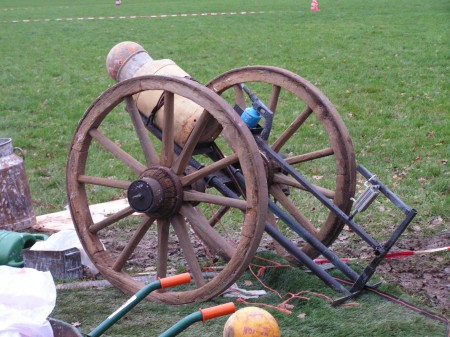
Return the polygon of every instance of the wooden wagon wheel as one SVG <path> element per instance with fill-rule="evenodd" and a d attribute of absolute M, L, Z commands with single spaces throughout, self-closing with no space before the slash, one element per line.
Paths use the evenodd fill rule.
<path fill-rule="evenodd" d="M 263 166 L 257 147 L 248 129 L 242 126 L 239 118 L 222 98 L 200 84 L 181 78 L 161 76 L 143 76 L 121 82 L 103 93 L 87 110 L 78 125 L 71 144 L 66 171 L 67 194 L 74 224 L 83 245 L 89 256 L 102 275 L 118 288 L 127 293 L 136 293 L 144 284 L 130 276 L 135 259 L 145 260 L 145 270 L 157 270 L 157 277 L 166 277 L 172 247 L 181 254 L 181 259 L 175 267 L 189 270 L 195 282 L 181 291 L 152 293 L 149 299 L 172 304 L 204 301 L 218 295 L 229 287 L 247 267 L 256 250 L 264 230 L 264 215 L 267 210 L 267 186 L 264 177 L 252 173 L 260 171 Z M 246 200 L 231 199 L 204 190 L 201 183 L 205 177 L 238 161 L 246 178 L 247 192 Z M 220 139 L 230 148 L 230 156 L 217 162 L 206 163 L 202 169 L 194 170 L 188 164 L 206 125 L 212 120 L 221 125 Z M 174 150 L 174 95 L 186 97 L 205 109 L 178 156 Z M 147 131 L 134 99 L 143 91 L 161 89 L 164 93 L 164 125 L 161 141 Z M 231 242 L 221 229 L 210 227 L 202 210 L 213 204 L 237 210 L 240 217 L 234 238 Z M 96 220 L 96 214 L 88 208 L 91 204 L 126 196 L 129 205 L 102 220 Z M 194 241 L 205 244 L 211 253 L 223 258 L 224 268 L 215 272 L 211 280 L 206 278 L 202 268 L 204 263 L 210 263 L 210 257 L 204 256 L 203 249 L 194 248 Z M 150 236 L 157 248 L 156 256 L 135 256 L 144 237 Z M 121 250 L 117 253 L 107 248 L 118 246 Z M 134 271 L 143 271 L 141 266 Z"/>
<path fill-rule="evenodd" d="M 274 113 L 273 127 L 268 142 L 274 150 L 285 156 L 287 162 L 295 167 L 297 171 L 309 179 L 344 212 L 349 212 L 351 207 L 351 198 L 354 194 L 356 181 L 355 161 L 351 139 L 341 118 L 331 103 L 316 87 L 296 74 L 280 68 L 264 66 L 253 66 L 235 69 L 218 76 L 206 85 L 223 97 L 233 106 L 238 105 L 242 110 L 252 104 L 239 84 L 244 84 L 264 102 Z M 305 227 L 327 246 L 334 242 L 344 225 L 328 209 L 324 209 L 318 201 L 298 183 L 275 167 L 272 171 L 270 159 L 267 164 L 269 171 L 268 185 L 271 197 Z M 303 245 L 302 251 L 315 258 L 318 254 L 310 245 Z M 276 226 L 276 218 L 270 213 L 266 219 Z M 276 244 L 277 252 L 285 255 L 284 251 Z"/>

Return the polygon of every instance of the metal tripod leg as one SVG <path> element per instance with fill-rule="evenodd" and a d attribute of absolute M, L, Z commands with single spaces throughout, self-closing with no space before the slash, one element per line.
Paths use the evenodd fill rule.
<path fill-rule="evenodd" d="M 383 253 L 384 249 L 381 245 L 363 230 L 362 228 L 352 221 L 350 217 L 337 207 L 322 193 L 318 190 L 304 177 L 296 171 L 293 167 L 286 163 L 283 157 L 273 150 L 259 137 L 255 135 L 255 139 L 259 147 L 273 159 L 281 168 L 287 172 L 296 180 L 300 183 L 313 195 L 326 207 L 332 211 L 337 217 L 343 221 L 357 234 L 372 247 L 374 248 L 376 254 L 380 254 Z"/>
<path fill-rule="evenodd" d="M 386 186 L 380 181 L 369 171 L 361 165 L 358 165 L 357 170 L 374 185 L 378 186 L 381 193 L 382 193 L 405 214 L 405 217 L 385 244 L 383 253 L 375 257 L 364 270 L 353 285 L 350 291 L 359 291 L 365 286 L 369 279 L 374 273 L 377 267 L 396 242 L 400 236 L 406 229 L 418 212 L 408 206 L 400 199 Z"/>
<path fill-rule="evenodd" d="M 331 262 L 335 267 L 348 276 L 353 284 L 350 290 L 344 287 L 340 283 L 321 268 L 307 255 L 269 223 L 265 223 L 265 230 L 271 237 L 282 245 L 288 252 L 320 278 L 324 282 L 334 290 L 345 295 L 345 296 L 336 300 L 332 305 L 338 305 L 351 298 L 357 297 L 366 286 L 376 268 L 415 216 L 417 212 L 410 208 L 383 184 L 376 179 L 374 175 L 362 166 L 358 166 L 357 170 L 373 184 L 378 186 L 384 195 L 407 215 L 385 245 L 381 245 L 368 234 L 347 215 L 331 202 L 307 180 L 284 161 L 282 157 L 265 144 L 261 138 L 255 136 L 256 143 L 286 171 L 338 217 L 348 225 L 365 241 L 374 248 L 376 256 L 360 275 L 343 262 L 319 240 L 309 232 L 287 213 L 269 199 L 269 209 L 309 244 Z M 210 186 L 214 187 L 225 196 L 233 198 L 239 198 L 235 191 L 222 182 L 214 173 L 205 178 Z M 245 183 L 241 172 L 230 165 L 230 170 L 241 190 L 245 192 Z M 191 157 L 189 164 L 198 169 L 203 166 Z M 178 153 L 182 150 L 176 145 L 174 150 Z M 155 134 L 159 136 L 160 130 L 151 130 Z"/>
<path fill-rule="evenodd" d="M 279 232 L 275 227 L 268 223 L 266 223 L 265 228 L 266 232 L 275 240 L 283 246 L 288 252 L 309 269 L 316 275 L 324 282 L 334 290 L 345 295 L 351 295 L 351 293 L 337 281 L 325 271 L 321 268 L 308 256 L 304 253 L 294 244 L 288 239 Z"/>

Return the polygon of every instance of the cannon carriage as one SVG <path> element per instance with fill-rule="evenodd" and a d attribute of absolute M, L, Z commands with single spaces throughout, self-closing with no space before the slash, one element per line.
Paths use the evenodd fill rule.
<path fill-rule="evenodd" d="M 247 268 L 259 245 L 264 231 L 273 238 L 277 252 L 291 261 L 305 265 L 346 298 L 356 296 L 367 284 L 376 267 L 415 215 L 415 211 L 407 206 L 362 166 L 359 170 L 375 186 L 376 192 L 357 203 L 358 207 L 353 213 L 364 210 L 380 190 L 405 213 L 405 219 L 387 243 L 379 244 L 354 222 L 350 214 L 355 190 L 357 170 L 351 139 L 341 118 L 329 100 L 313 85 L 298 75 L 283 69 L 267 66 L 252 66 L 234 69 L 218 76 L 201 86 L 171 60 L 153 60 L 141 46 L 130 41 L 114 46 L 107 58 L 107 67 L 110 74 L 118 83 L 101 94 L 87 110 L 77 126 L 68 155 L 66 178 L 68 200 L 76 230 L 86 251 L 103 276 L 123 292 L 136 293 L 144 284 L 131 276 L 130 267 L 135 259 L 144 260 L 148 270 L 156 272 L 157 277 L 166 277 L 172 267 L 168 265 L 172 246 L 177 246 L 185 267 L 193 276 L 194 285 L 176 292 L 166 291 L 149 294 L 149 299 L 172 304 L 199 302 L 215 297 L 230 287 Z M 343 263 L 327 248 L 337 238 L 346 223 L 374 249 L 376 257 L 360 276 Z M 89 206 L 98 201 L 99 194 L 103 198 L 127 198 L 129 206 L 100 221 L 89 210 Z M 312 259 L 321 254 L 330 260 L 354 283 L 351 289 L 345 288 L 315 265 Z M 154 235 L 156 255 L 135 256 L 140 242 L 149 231 Z M 124 243 L 117 255 L 105 248 L 104 238 L 112 234 Z M 301 236 L 300 243 L 292 243 L 283 233 L 289 230 Z M 204 274 L 205 267 L 212 271 L 212 278 Z"/>

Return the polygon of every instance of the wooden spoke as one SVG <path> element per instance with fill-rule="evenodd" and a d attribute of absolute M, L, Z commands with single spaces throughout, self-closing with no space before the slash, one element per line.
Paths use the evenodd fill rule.
<path fill-rule="evenodd" d="M 158 164 L 158 156 L 151 142 L 142 120 L 141 116 L 138 110 L 135 102 L 132 96 L 129 96 L 125 99 L 126 103 L 126 109 L 129 114 L 135 129 L 146 160 L 147 166 L 150 166 Z"/>
<path fill-rule="evenodd" d="M 267 105 L 274 113 L 274 125 L 284 124 L 287 118 L 292 115 L 288 126 L 282 130 L 272 129 L 268 142 L 273 150 L 279 153 L 284 149 L 290 153 L 286 162 L 292 165 L 308 162 L 308 167 L 313 173 L 315 163 L 318 169 L 325 168 L 330 173 L 325 180 L 329 189 L 315 186 L 329 198 L 333 199 L 333 203 L 347 214 L 350 212 L 356 183 L 356 166 L 353 148 L 350 137 L 341 117 L 327 97 L 317 88 L 305 79 L 287 70 L 268 66 L 250 66 L 230 70 L 216 77 L 206 85 L 226 99 L 236 96 L 236 91 L 240 83 L 244 83 L 251 89 L 269 92 Z M 336 239 L 343 227 L 343 223 L 328 208 L 319 206 L 314 212 L 318 220 L 314 224 L 315 229 L 310 225 L 310 230 L 317 232 L 316 237 L 323 243 L 328 246 Z M 293 178 L 281 174 L 281 170 L 275 170 L 273 181 L 275 186 L 281 189 L 282 185 L 291 186 L 296 189 L 306 189 Z M 308 192 L 305 202 L 296 206 L 300 208 L 302 213 L 295 213 L 300 220 L 302 214 L 306 218 L 312 217 L 308 202 L 314 202 L 315 197 Z M 320 253 L 307 243 L 300 243 L 302 251 L 312 258 L 316 257 Z M 302 151 L 302 144 L 313 145 L 314 150 Z M 294 198 L 293 194 L 283 199 Z M 289 207 L 293 209 L 294 199 Z M 326 156 L 326 160 L 318 160 Z M 314 122 L 310 123 L 313 116 Z M 213 224 L 215 219 L 210 219 Z M 304 218 L 303 222 L 308 225 Z"/>
<path fill-rule="evenodd" d="M 270 192 L 277 200 L 294 218 L 298 222 L 312 234 L 316 235 L 318 231 L 310 221 L 302 214 L 288 197 L 284 193 L 278 185 L 274 185 L 269 188 Z"/>
<path fill-rule="evenodd" d="M 247 207 L 247 204 L 245 200 L 231 198 L 194 191 L 184 191 L 183 196 L 183 201 L 192 201 L 203 202 L 229 207 L 237 208 L 245 211 Z"/>
<path fill-rule="evenodd" d="M 217 221 L 218 223 L 222 217 L 227 213 L 230 208 L 230 207 L 225 206 L 221 206 L 217 212 L 213 215 L 209 221 L 209 225 L 212 227 L 216 225 Z"/>
<path fill-rule="evenodd" d="M 160 163 L 162 166 L 171 167 L 173 161 L 174 151 L 174 93 L 165 90 L 164 95 L 164 113 L 163 117 L 162 138 L 162 148 L 161 152 Z"/>
<path fill-rule="evenodd" d="M 233 256 L 235 250 L 233 246 L 220 235 L 215 229 L 210 226 L 208 221 L 203 214 L 198 208 L 195 208 L 191 205 L 186 204 L 181 207 L 180 213 L 187 218 L 195 232 L 200 238 L 214 253 L 219 255 L 228 260 Z"/>
<path fill-rule="evenodd" d="M 66 185 L 69 205 L 74 225 L 84 248 L 103 277 L 120 290 L 127 293 L 136 293 L 144 286 L 143 282 L 129 274 L 127 269 L 130 262 L 138 263 L 142 269 L 155 266 L 158 277 L 168 276 L 170 241 L 176 239 L 184 262 L 195 281 L 195 285 L 166 291 L 154 291 L 145 298 L 149 300 L 176 305 L 205 301 L 217 296 L 230 287 L 245 270 L 255 254 L 264 230 L 263 219 L 268 203 L 267 183 L 256 173 L 264 171 L 264 165 L 252 135 L 247 128 L 243 128 L 233 108 L 234 94 L 228 96 L 233 101 L 231 106 L 210 89 L 194 81 L 174 76 L 143 75 L 119 82 L 100 95 L 89 107 L 78 124 L 70 145 L 66 170 Z M 204 178 L 228 169 L 230 165 L 237 162 L 244 177 L 247 193 L 247 201 L 235 201 L 228 198 L 209 197 L 203 193 L 186 193 L 186 198 L 205 200 L 203 206 L 230 212 L 240 222 L 236 228 L 212 228 L 202 213 L 197 214 L 192 205 L 199 202 L 183 200 L 183 191 L 201 191 L 205 189 Z M 140 178 L 147 182 L 148 186 L 136 185 L 136 197 L 139 192 L 154 194 L 155 200 L 146 199 L 153 210 L 135 217 L 133 208 L 128 207 L 101 221 L 92 219 L 90 208 L 92 201 L 97 199 L 94 187 L 105 189 L 115 198 L 121 198 L 135 180 Z M 219 143 L 228 147 L 225 152 L 232 155 L 217 162 L 209 159 L 204 167 L 196 171 L 190 165 L 190 160 L 199 148 L 199 143 L 209 142 L 219 137 Z M 230 261 L 220 261 L 226 266 L 216 272 L 212 279 L 206 279 L 202 273 L 201 265 L 206 259 L 202 251 L 197 255 L 197 249 L 191 241 L 193 237 L 211 251 L 216 251 Z M 150 260 L 141 249 L 154 220 L 158 238 L 157 247 L 151 248 L 156 258 Z M 162 93 L 164 103 L 153 122 L 154 127 L 147 126 L 142 115 L 152 110 L 150 103 L 161 98 Z M 131 137 L 125 137 L 122 130 L 126 122 L 133 126 Z M 221 233 L 230 230 L 237 242 L 227 243 L 227 237 Z M 128 224 L 132 231 L 126 235 L 116 227 Z M 180 211 L 184 202 L 186 207 L 192 226 Z M 179 103 L 187 116 L 174 116 Z M 111 246 L 117 243 L 123 247 L 121 252 L 115 253 Z M 158 186 L 168 189 L 168 193 L 158 194 Z M 245 93 L 240 89 L 240 97 L 244 103 Z M 105 152 L 112 162 L 100 155 Z M 126 106 L 127 113 L 123 114 L 123 102 Z M 160 139 L 162 143 L 157 145 L 154 139 Z M 102 241 L 105 235 L 111 238 L 107 241 Z M 120 171 L 114 172 L 118 162 Z M 178 144 L 182 149 L 174 151 Z M 216 213 L 216 219 L 222 215 Z M 208 244 L 216 249 L 209 249 Z"/>
<path fill-rule="evenodd" d="M 81 175 L 77 178 L 79 182 L 84 183 L 108 187 L 122 189 L 126 190 L 132 182 L 121 180 L 113 179 L 97 177 Z"/>
<path fill-rule="evenodd" d="M 273 144 L 272 147 L 273 150 L 279 152 L 282 147 L 293 135 L 300 127 L 312 113 L 313 111 L 308 105 L 296 118 L 291 124 L 280 136 Z"/>
<path fill-rule="evenodd" d="M 99 130 L 95 129 L 91 129 L 88 134 L 98 141 L 104 148 L 110 152 L 117 158 L 123 162 L 126 165 L 132 169 L 135 173 L 139 174 L 146 169 L 146 166 L 142 164 L 122 149 L 112 141 L 102 134 Z"/>
<path fill-rule="evenodd" d="M 187 186 L 191 184 L 195 181 L 205 177 L 230 165 L 236 162 L 238 158 L 237 154 L 233 154 L 229 156 L 215 162 L 195 172 L 180 178 L 182 186 Z"/>
<path fill-rule="evenodd" d="M 246 103 L 242 88 L 241 87 L 239 84 L 233 86 L 234 91 L 235 95 L 235 101 L 238 106 L 242 109 L 244 110 L 246 107 Z"/>
<path fill-rule="evenodd" d="M 276 173 L 275 175 L 274 173 L 273 181 L 276 183 L 283 184 L 297 188 L 307 191 L 307 189 L 301 184 L 296 180 L 290 177 L 280 173 Z M 312 185 L 328 198 L 333 199 L 334 199 L 335 195 L 335 191 L 330 190 L 316 185 Z"/>
<path fill-rule="evenodd" d="M 134 213 L 135 211 L 131 207 L 127 207 L 123 209 L 114 214 L 109 216 L 103 220 L 90 226 L 89 231 L 94 234 L 103 229 L 130 215 Z"/>
<path fill-rule="evenodd" d="M 281 87 L 276 85 L 272 85 L 272 89 L 271 94 L 269 99 L 268 108 L 275 114 L 279 98 Z"/>
<path fill-rule="evenodd" d="M 266 221 L 267 222 L 273 226 L 277 228 L 278 228 L 277 220 L 275 216 L 272 212 L 268 211 L 270 212 L 267 212 Z"/>
<path fill-rule="evenodd" d="M 204 110 L 199 119 L 198 119 L 194 128 L 190 134 L 186 143 L 184 146 L 182 151 L 173 163 L 172 168 L 175 174 L 179 175 L 183 173 L 201 136 L 202 136 L 205 128 L 210 118 L 210 114 L 205 110 Z"/>
<path fill-rule="evenodd" d="M 132 237 L 118 257 L 114 264 L 112 268 L 115 271 L 121 271 L 126 262 L 129 258 L 150 227 L 154 220 L 155 219 L 146 216 L 139 225 Z"/>
<path fill-rule="evenodd" d="M 168 250 L 169 232 L 170 226 L 170 222 L 165 218 L 163 219 L 158 219 L 157 222 L 158 237 L 157 260 L 157 277 L 163 278 L 167 276 L 167 270 Z"/>
<path fill-rule="evenodd" d="M 205 285 L 205 280 L 202 274 L 201 268 L 195 253 L 192 245 L 190 239 L 186 226 L 186 224 L 182 216 L 178 214 L 176 214 L 171 221 L 176 234 L 179 240 L 179 243 L 182 249 L 187 262 L 196 284 L 197 288 Z"/>
<path fill-rule="evenodd" d="M 330 156 L 334 154 L 334 150 L 330 147 L 324 149 L 315 151 L 312 152 L 299 155 L 290 157 L 285 159 L 286 162 L 291 165 L 314 160 L 325 157 Z"/>

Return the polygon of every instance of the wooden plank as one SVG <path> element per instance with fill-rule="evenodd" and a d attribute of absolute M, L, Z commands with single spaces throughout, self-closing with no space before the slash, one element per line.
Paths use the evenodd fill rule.
<path fill-rule="evenodd" d="M 74 229 L 74 227 L 69 210 L 68 210 L 42 215 L 36 217 L 37 223 L 33 227 L 35 230 L 47 232 L 56 232 L 67 229 Z M 89 206 L 94 222 L 95 223 L 104 219 L 108 216 L 117 212 L 129 206 L 127 199 L 121 199 L 97 204 Z"/>

